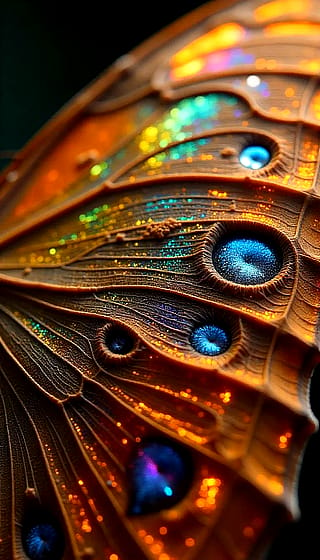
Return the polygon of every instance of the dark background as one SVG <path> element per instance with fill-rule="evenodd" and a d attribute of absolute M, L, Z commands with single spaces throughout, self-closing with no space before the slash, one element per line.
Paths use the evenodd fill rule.
<path fill-rule="evenodd" d="M 41 0 L 0 0 L 0 38 L 1 42 L 0 61 L 1 96 L 0 101 L 0 151 L 14 151 L 20 149 L 56 111 L 76 93 L 96 77 L 117 58 L 130 50 L 164 26 L 201 4 L 192 0 L 151 2 L 145 5 L 141 2 L 114 2 L 91 0 L 85 5 L 79 2 L 57 0 L 51 3 Z M 319 546 L 320 464 L 319 456 L 320 440 L 318 432 L 311 438 L 304 457 L 299 484 L 299 500 L 301 511 L 301 520 L 285 528 L 273 545 L 267 560 L 317 560 L 320 556 Z M 314 376 L 311 389 L 311 405 L 316 416 L 320 419 L 320 374 Z M 216 558 L 198 560 L 220 560 Z M 2 166 L 8 161 L 3 158 Z"/>
<path fill-rule="evenodd" d="M 14 150 L 18 149 L 67 101 L 119 57 L 123 55 L 175 19 L 202 4 L 194 0 L 149 2 L 145 8 L 142 1 L 130 2 L 93 0 L 83 3 L 79 0 L 55 0 L 51 2 L 42 0 L 0 0 L 1 81 L 0 122 L 1 138 L 0 143 L 1 149 Z"/>

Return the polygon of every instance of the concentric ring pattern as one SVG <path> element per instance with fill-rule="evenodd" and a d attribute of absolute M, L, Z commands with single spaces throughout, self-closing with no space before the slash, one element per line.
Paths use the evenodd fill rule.
<path fill-rule="evenodd" d="M 120 59 L 110 69 L 67 105 L 26 147 L 2 176 L 0 215 L 0 560 L 258 560 L 281 525 L 298 514 L 296 486 L 301 456 L 316 423 L 310 408 L 308 390 L 312 371 L 319 358 L 320 261 L 319 142 L 320 108 L 320 15 L 316 0 L 209 2 Z"/>

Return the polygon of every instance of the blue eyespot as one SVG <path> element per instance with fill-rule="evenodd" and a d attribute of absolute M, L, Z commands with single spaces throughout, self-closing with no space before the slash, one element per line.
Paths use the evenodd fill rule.
<path fill-rule="evenodd" d="M 189 456 L 187 456 L 185 450 L 174 446 L 169 442 L 164 442 L 152 441 L 139 448 L 129 468 L 129 474 L 132 491 L 132 496 L 131 503 L 129 507 L 129 514 L 134 515 L 144 514 L 170 508 L 184 497 L 190 487 L 192 475 L 192 468 Z"/>
<path fill-rule="evenodd" d="M 131 333 L 124 328 L 122 328 L 119 326 L 111 326 L 105 330 L 104 337 L 104 343 L 108 351 L 113 354 L 124 355 L 129 354 L 133 349 L 135 345 L 135 340 Z"/>
<path fill-rule="evenodd" d="M 278 274 L 282 266 L 282 260 L 277 249 L 266 241 L 257 239 L 248 235 L 241 236 L 235 235 L 222 241 L 214 248 L 213 255 L 213 264 L 217 272 L 225 279 L 232 282 L 243 285 L 253 285 L 265 283 L 270 280 Z"/>
<path fill-rule="evenodd" d="M 205 324 L 207 325 L 200 326 L 194 329 L 190 337 L 190 343 L 196 351 L 204 355 L 211 356 L 215 356 L 225 352 L 230 345 L 230 338 L 228 334 L 224 329 L 213 324 Z"/>
<path fill-rule="evenodd" d="M 256 170 L 261 168 L 268 164 L 271 158 L 271 154 L 269 150 L 262 146 L 256 145 L 252 145 L 244 148 L 241 152 L 239 158 L 241 165 L 249 169 Z"/>
<path fill-rule="evenodd" d="M 23 544 L 26 554 L 30 560 L 60 560 L 63 555 L 64 544 L 62 535 L 59 528 L 49 521 L 37 519 L 34 523 L 28 523 L 23 532 Z"/>

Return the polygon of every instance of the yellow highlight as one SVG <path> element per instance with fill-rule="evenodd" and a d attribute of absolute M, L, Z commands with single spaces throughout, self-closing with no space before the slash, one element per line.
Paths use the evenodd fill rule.
<path fill-rule="evenodd" d="M 143 132 L 143 138 L 149 142 L 152 142 L 156 141 L 158 135 L 158 131 L 157 127 L 153 126 L 148 126 Z"/>
<path fill-rule="evenodd" d="M 223 403 L 227 404 L 228 403 L 231 401 L 231 393 L 230 391 L 226 391 L 219 394 L 219 396 Z"/>
<path fill-rule="evenodd" d="M 315 23 L 303 22 L 286 22 L 284 23 L 276 23 L 268 25 L 265 29 L 265 35 L 268 37 L 291 36 L 289 35 L 298 36 L 296 35 L 308 36 L 312 35 L 317 36 L 320 34 L 320 24 Z"/>
<path fill-rule="evenodd" d="M 307 163 L 298 167 L 298 174 L 303 178 L 307 179 L 311 179 L 314 177 L 315 171 L 315 164 L 312 162 L 308 164 Z"/>
<path fill-rule="evenodd" d="M 175 79 L 182 79 L 191 76 L 195 75 L 201 72 L 205 64 L 205 63 L 204 59 L 199 58 L 189 61 L 189 62 L 178 67 L 174 70 Z"/>
<path fill-rule="evenodd" d="M 304 15 L 306 11 L 310 8 L 310 2 L 307 0 L 274 0 L 262 5 L 255 9 L 254 14 L 255 20 L 260 23 L 264 22 L 283 16 L 297 15 L 298 14 Z"/>
<path fill-rule="evenodd" d="M 184 65 L 220 49 L 224 49 L 229 48 L 239 43 L 240 40 L 244 38 L 246 31 L 242 26 L 236 23 L 227 23 L 221 25 L 196 39 L 175 54 L 172 58 L 171 63 L 174 68 Z"/>
<path fill-rule="evenodd" d="M 227 196 L 227 192 L 223 191 L 213 190 L 214 189 L 209 189 L 208 191 L 208 195 L 211 196 L 219 198 L 226 198 Z"/>
<path fill-rule="evenodd" d="M 241 214 L 241 218 L 250 221 L 258 221 L 261 223 L 263 223 L 271 226 L 274 225 L 274 220 L 270 217 L 262 215 L 258 215 L 253 212 L 242 212 Z"/>
<path fill-rule="evenodd" d="M 284 488 L 282 483 L 275 480 L 271 480 L 273 481 L 270 481 L 270 488 L 273 493 L 277 495 L 281 495 L 283 492 Z"/>
<path fill-rule="evenodd" d="M 318 59 L 315 59 L 311 60 L 302 60 L 300 66 L 306 71 L 308 71 L 314 73 L 318 73 L 320 70 L 320 62 Z"/>

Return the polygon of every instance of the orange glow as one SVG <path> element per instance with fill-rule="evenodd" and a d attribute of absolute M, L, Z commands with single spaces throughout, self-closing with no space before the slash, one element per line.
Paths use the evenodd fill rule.
<path fill-rule="evenodd" d="M 275 479 L 270 479 L 266 474 L 260 473 L 257 477 L 257 481 L 275 495 L 279 496 L 283 493 L 284 489 L 283 485 L 279 480 Z"/>
<path fill-rule="evenodd" d="M 66 134 L 39 164 L 32 177 L 31 183 L 15 209 L 15 218 L 30 213 L 46 204 L 51 200 L 59 196 L 63 197 L 67 194 L 71 184 L 84 174 L 84 169 L 76 164 L 78 155 L 94 147 L 100 158 L 110 150 L 127 134 L 133 129 L 135 114 L 138 109 L 136 105 L 112 113 L 84 116 Z"/>
<path fill-rule="evenodd" d="M 181 66 L 218 50 L 229 48 L 239 43 L 240 40 L 244 37 L 246 32 L 244 28 L 238 24 L 234 23 L 227 23 L 221 25 L 196 39 L 175 54 L 172 58 L 171 62 L 173 67 Z"/>
<path fill-rule="evenodd" d="M 193 547 L 195 544 L 195 540 L 192 538 L 190 537 L 185 539 L 185 545 L 188 547 Z"/>
<path fill-rule="evenodd" d="M 170 560 L 170 558 L 168 554 L 166 553 L 161 553 L 159 556 L 159 560 Z"/>
<path fill-rule="evenodd" d="M 254 537 L 254 529 L 250 526 L 246 526 L 243 530 L 243 535 L 248 538 L 250 538 Z"/>
<path fill-rule="evenodd" d="M 231 392 L 229 391 L 225 391 L 227 392 L 220 393 L 219 396 L 222 401 L 226 404 L 230 402 L 231 400 Z"/>
<path fill-rule="evenodd" d="M 265 22 L 278 17 L 283 16 L 295 15 L 299 14 L 304 15 L 306 11 L 310 8 L 310 4 L 308 0 L 273 0 L 256 8 L 254 12 L 254 17 L 257 22 Z"/>
<path fill-rule="evenodd" d="M 83 531 L 87 533 L 90 533 L 92 530 L 91 526 L 88 519 L 84 519 L 81 525 L 82 532 Z"/>
<path fill-rule="evenodd" d="M 167 527 L 165 526 L 161 526 L 159 529 L 159 533 L 162 535 L 166 535 L 167 533 Z"/>
<path fill-rule="evenodd" d="M 312 101 L 311 105 L 311 109 L 313 113 L 314 118 L 320 120 L 320 92 L 317 92 L 313 98 Z"/>
<path fill-rule="evenodd" d="M 295 91 L 293 87 L 289 87 L 287 88 L 286 88 L 285 92 L 285 96 L 287 97 L 291 97 L 295 95 Z"/>
<path fill-rule="evenodd" d="M 280 435 L 279 440 L 279 448 L 284 449 L 288 447 L 288 445 L 289 441 L 292 436 L 292 434 L 293 433 L 289 432 L 284 433 L 286 434 Z"/>
<path fill-rule="evenodd" d="M 148 534 L 147 534 L 144 539 L 147 545 L 148 544 L 152 544 L 154 541 L 154 539 L 152 535 Z"/>
<path fill-rule="evenodd" d="M 158 542 L 154 544 L 150 547 L 150 551 L 153 552 L 151 553 L 156 555 L 160 554 L 163 547 L 163 543 L 159 542 Z"/>
<path fill-rule="evenodd" d="M 272 492 L 276 495 L 281 495 L 283 492 L 284 488 L 282 483 L 275 480 L 271 480 L 269 486 Z"/>
<path fill-rule="evenodd" d="M 139 537 L 144 537 L 146 535 L 146 531 L 143 529 L 139 529 L 138 532 Z"/>
<path fill-rule="evenodd" d="M 292 35 L 294 36 L 301 35 L 305 35 L 309 36 L 311 35 L 318 36 L 320 33 L 320 24 L 315 23 L 301 22 L 287 22 L 283 23 L 276 23 L 268 25 L 265 29 L 265 36 L 270 37 L 288 36 Z"/>
<path fill-rule="evenodd" d="M 211 478 L 203 478 L 200 489 L 199 493 L 199 497 L 196 501 L 197 508 L 208 510 L 214 510 L 216 507 L 216 499 L 218 494 L 221 489 L 221 480 L 217 478 L 209 477 Z"/>

